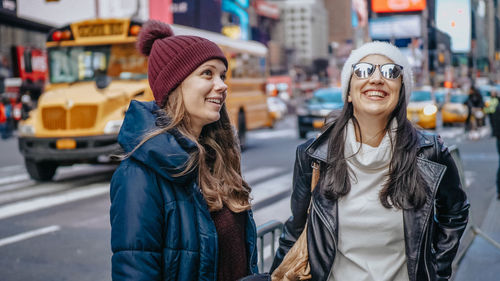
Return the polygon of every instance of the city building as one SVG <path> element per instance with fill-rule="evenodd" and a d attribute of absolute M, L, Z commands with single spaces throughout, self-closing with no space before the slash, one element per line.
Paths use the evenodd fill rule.
<path fill-rule="evenodd" d="M 280 42 L 284 42 L 284 46 L 288 49 L 294 51 L 294 64 L 315 69 L 315 64 L 323 64 L 320 62 L 328 60 L 328 51 L 329 39 L 328 32 L 329 26 L 328 17 L 328 13 L 322 0 L 280 0 L 271 2 L 278 6 L 281 12 L 280 19 L 280 34 L 279 38 Z"/>

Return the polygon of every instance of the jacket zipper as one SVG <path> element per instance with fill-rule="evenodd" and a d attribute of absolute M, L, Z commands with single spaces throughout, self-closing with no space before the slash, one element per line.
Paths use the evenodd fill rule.
<path fill-rule="evenodd" d="M 323 223 L 324 224 L 326 225 L 329 233 L 332 237 L 334 241 L 335 249 L 337 252 L 337 241 L 336 241 L 334 233 L 332 232 L 332 228 L 330 224 L 328 223 L 326 219 L 318 210 L 319 207 L 316 206 L 316 204 L 312 198 L 311 199 L 311 200 L 313 208 L 318 215 L 318 216 Z M 332 265 L 328 273 L 327 277 L 330 276 L 333 265 Z"/>
<path fill-rule="evenodd" d="M 253 251 L 257 248 L 257 244 L 255 244 L 250 251 L 250 260 L 248 262 L 250 268 L 249 269 L 249 270 L 251 274 L 255 274 L 255 272 L 253 272 L 253 257 L 255 253 L 255 251 Z M 256 226 L 254 221 L 247 218 L 248 220 L 252 222 L 254 229 Z M 257 243 L 257 237 L 255 237 L 255 243 Z M 248 217 L 251 215 L 247 214 Z"/>
<path fill-rule="evenodd" d="M 424 245 L 424 265 L 427 276 L 429 281 L 431 281 L 430 273 L 429 273 L 427 261 L 427 247 L 428 246 Z M 428 236 L 426 231 L 426 240 L 428 239 Z M 428 242 L 428 241 L 425 242 L 429 243 Z"/>

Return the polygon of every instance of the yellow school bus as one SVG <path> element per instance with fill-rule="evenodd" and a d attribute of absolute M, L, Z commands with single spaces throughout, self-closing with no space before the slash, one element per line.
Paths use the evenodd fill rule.
<path fill-rule="evenodd" d="M 119 151 L 117 136 L 127 109 L 131 100 L 152 101 L 153 97 L 147 78 L 147 58 L 140 54 L 135 47 L 136 38 L 142 26 L 141 22 L 128 19 L 93 19 L 74 23 L 51 31 L 46 42 L 49 70 L 49 83 L 38 101 L 37 108 L 31 112 L 29 118 L 19 125 L 19 148 L 24 157 L 27 171 L 33 179 L 41 181 L 51 180 L 59 166 L 81 163 L 96 163 L 109 161 L 109 155 Z M 187 34 L 205 37 L 217 43 L 224 51 L 230 64 L 228 74 L 228 97 L 226 101 L 231 120 L 239 132 L 240 140 L 244 144 L 246 131 L 272 125 L 272 119 L 268 110 L 265 92 L 265 80 L 267 75 L 266 60 L 267 48 L 260 43 L 229 39 L 223 35 L 181 26 L 173 25 L 174 34 Z"/>

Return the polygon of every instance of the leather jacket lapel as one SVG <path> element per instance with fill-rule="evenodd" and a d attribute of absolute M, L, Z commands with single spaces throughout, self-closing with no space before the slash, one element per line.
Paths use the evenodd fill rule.
<path fill-rule="evenodd" d="M 419 264 L 419 259 L 425 258 L 421 253 L 422 245 L 428 224 L 431 220 L 430 216 L 433 216 L 434 201 L 437 189 L 446 170 L 446 166 L 445 166 L 420 157 L 417 160 L 417 164 L 427 184 L 427 198 L 423 207 L 419 209 L 412 209 L 403 211 L 406 254 L 407 258 L 408 273 L 411 280 L 416 280 L 417 276 L 417 264 Z"/>

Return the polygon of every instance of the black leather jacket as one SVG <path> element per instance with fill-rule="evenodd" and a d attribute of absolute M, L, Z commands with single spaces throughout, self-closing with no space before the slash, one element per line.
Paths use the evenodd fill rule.
<path fill-rule="evenodd" d="M 466 195 L 462 189 L 457 169 L 453 160 L 447 148 L 437 136 L 419 131 L 419 150 L 417 159 L 419 168 L 428 186 L 427 200 L 424 206 L 419 209 L 403 210 L 405 242 L 409 281 L 434 280 L 448 280 L 451 276 L 451 266 L 459 245 L 460 238 L 464 232 L 468 219 L 469 204 Z M 271 272 L 279 265 L 304 228 L 307 218 L 308 249 L 312 280 L 327 280 L 335 259 L 338 234 L 337 203 L 325 198 L 318 187 L 314 191 L 309 217 L 307 211 L 311 197 L 310 186 L 312 171 L 311 165 L 313 160 L 321 162 L 326 162 L 329 131 L 331 126 L 315 140 L 310 140 L 297 148 L 293 180 L 293 190 L 291 200 L 292 215 L 285 224 L 283 232 L 280 238 L 280 246 L 277 251 L 272 267 Z"/>

